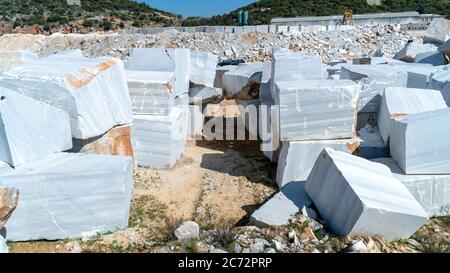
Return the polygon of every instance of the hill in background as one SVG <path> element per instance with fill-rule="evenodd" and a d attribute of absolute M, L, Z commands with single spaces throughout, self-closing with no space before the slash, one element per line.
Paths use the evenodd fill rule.
<path fill-rule="evenodd" d="M 372 6 L 368 4 L 366 0 L 262 0 L 260 1 L 238 9 L 227 14 L 216 16 L 210 18 L 190 17 L 183 21 L 183 26 L 208 25 L 236 25 L 236 18 L 239 11 L 250 11 L 249 24 L 253 25 L 262 24 L 269 24 L 274 17 L 320 16 L 334 15 L 343 14 L 344 10 L 348 9 L 352 9 L 354 14 L 385 12 L 417 11 L 422 14 L 427 13 L 450 15 L 450 0 L 382 0 L 382 5 L 378 6 Z"/>

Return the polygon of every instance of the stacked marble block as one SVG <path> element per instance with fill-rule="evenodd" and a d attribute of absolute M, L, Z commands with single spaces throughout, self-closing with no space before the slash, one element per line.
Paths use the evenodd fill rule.
<path fill-rule="evenodd" d="M 275 104 L 279 105 L 279 136 L 281 143 L 281 148 L 278 160 L 277 183 L 280 188 L 293 181 L 305 181 L 317 158 L 324 148 L 329 147 L 350 153 L 355 152 L 359 146 L 359 140 L 356 136 L 356 119 L 357 103 L 359 92 L 359 85 L 347 80 L 325 80 L 320 58 L 300 52 L 295 53 L 287 50 L 275 49 L 273 54 L 272 71 L 272 94 Z"/>
<path fill-rule="evenodd" d="M 132 157 L 63 152 L 72 148 L 72 139 L 88 139 L 98 137 L 119 125 L 131 124 L 132 120 L 130 102 L 122 61 L 106 58 L 90 59 L 77 56 L 62 56 L 54 57 L 30 61 L 4 72 L 0 77 L 0 161 L 4 162 L 0 170 L 0 187 L 18 188 L 21 194 L 19 205 L 6 225 L 8 240 L 17 241 L 77 238 L 127 228 L 132 188 Z"/>
<path fill-rule="evenodd" d="M 142 48 L 134 49 L 126 66 L 127 81 L 131 99 L 134 125 L 132 134 L 133 144 L 138 166 L 162 169 L 171 168 L 181 156 L 184 150 L 187 134 L 187 126 L 189 113 L 188 107 L 189 75 L 191 59 L 189 49 Z"/>

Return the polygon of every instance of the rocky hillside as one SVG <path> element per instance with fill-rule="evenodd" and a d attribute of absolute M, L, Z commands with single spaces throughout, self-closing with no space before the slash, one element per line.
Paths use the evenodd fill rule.
<path fill-rule="evenodd" d="M 369 5 L 366 0 L 260 0 L 260 1 L 238 9 L 227 14 L 207 18 L 191 17 L 183 21 L 184 26 L 201 25 L 235 25 L 238 11 L 250 11 L 249 24 L 253 25 L 270 23 L 271 19 L 275 17 L 317 16 L 321 16 L 343 14 L 344 9 L 352 9 L 354 13 L 359 14 L 365 13 L 388 12 L 411 11 L 417 11 L 421 13 L 430 13 L 450 15 L 450 0 L 382 0 L 380 6 Z"/>
<path fill-rule="evenodd" d="M 179 24 L 181 17 L 173 14 L 152 8 L 146 4 L 128 0 L 82 0 L 82 6 L 69 6 L 66 0 L 0 0 L 0 14 L 1 18 L 0 33 L 42 33 L 47 34 L 57 32 L 61 32 L 66 33 L 70 32 L 77 33 L 82 33 L 132 27 L 155 26 L 167 26 Z"/>

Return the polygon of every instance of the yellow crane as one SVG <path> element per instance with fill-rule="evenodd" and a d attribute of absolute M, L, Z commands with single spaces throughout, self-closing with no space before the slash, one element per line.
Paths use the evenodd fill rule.
<path fill-rule="evenodd" d="M 344 13 L 341 23 L 341 25 L 353 25 L 353 11 L 351 10 L 345 10 Z"/>

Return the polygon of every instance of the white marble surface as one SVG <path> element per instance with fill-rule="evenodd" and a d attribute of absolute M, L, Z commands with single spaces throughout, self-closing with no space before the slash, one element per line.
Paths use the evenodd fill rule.
<path fill-rule="evenodd" d="M 208 52 L 203 52 L 199 51 L 191 50 L 190 73 L 190 80 L 193 84 L 214 87 L 214 83 L 216 72 L 216 68 L 218 61 L 218 57 L 215 55 Z"/>
<path fill-rule="evenodd" d="M 224 89 L 226 97 L 231 99 L 236 97 L 244 99 L 251 98 L 248 93 L 250 91 L 249 85 L 254 84 L 260 84 L 261 82 L 263 66 L 263 63 L 258 63 L 244 64 L 240 65 L 235 69 L 225 73 L 223 77 L 223 81 Z"/>

